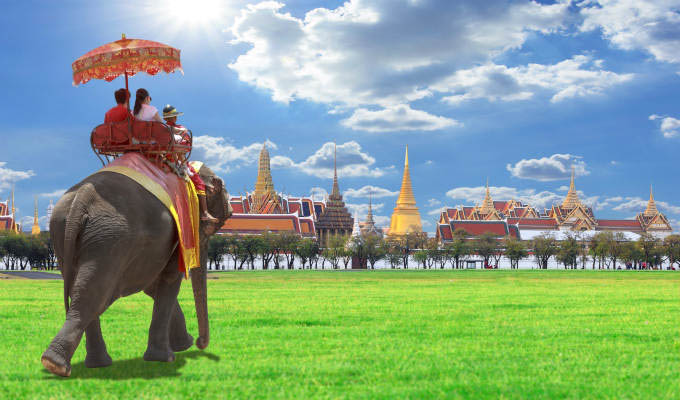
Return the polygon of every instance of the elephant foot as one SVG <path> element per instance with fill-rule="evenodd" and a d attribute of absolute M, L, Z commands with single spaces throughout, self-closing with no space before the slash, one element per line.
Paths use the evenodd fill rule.
<path fill-rule="evenodd" d="M 148 348 L 142 358 L 146 361 L 170 362 L 175 361 L 175 356 L 173 352 L 169 350 L 165 350 Z"/>
<path fill-rule="evenodd" d="M 54 351 L 52 349 L 48 348 L 41 357 L 41 361 L 44 367 L 50 372 L 56 375 L 64 377 L 69 377 L 71 373 L 71 365 L 64 358 Z"/>
<path fill-rule="evenodd" d="M 95 368 L 108 367 L 113 363 L 111 358 L 108 353 L 104 352 L 103 354 L 98 354 L 94 355 L 89 353 L 86 356 L 84 363 L 87 368 Z"/>
<path fill-rule="evenodd" d="M 173 352 L 181 352 L 186 350 L 192 347 L 194 339 L 190 334 L 185 334 L 187 335 L 181 338 L 172 338 L 171 336 L 170 342 L 170 346 Z"/>

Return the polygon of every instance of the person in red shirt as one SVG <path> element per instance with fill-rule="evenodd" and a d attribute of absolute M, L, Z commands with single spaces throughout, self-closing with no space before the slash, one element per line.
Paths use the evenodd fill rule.
<path fill-rule="evenodd" d="M 132 115 L 129 110 L 128 103 L 130 95 L 129 91 L 123 88 L 121 88 L 114 93 L 117 105 L 106 112 L 105 117 L 105 123 L 115 122 L 119 122 L 127 120 L 128 118 L 133 119 Z"/>
<path fill-rule="evenodd" d="M 189 163 L 185 163 L 185 172 L 189 177 L 193 183 L 196 189 L 198 197 L 201 216 L 201 220 L 215 223 L 219 221 L 208 212 L 206 197 L 206 186 L 200 176 Z M 183 115 L 183 113 L 177 111 L 176 108 L 168 104 L 163 109 L 163 118 L 166 124 L 167 125 L 173 128 L 173 132 L 176 143 L 191 146 L 190 136 L 189 136 L 185 127 L 177 123 L 177 117 Z M 178 157 L 185 157 L 182 155 Z"/>

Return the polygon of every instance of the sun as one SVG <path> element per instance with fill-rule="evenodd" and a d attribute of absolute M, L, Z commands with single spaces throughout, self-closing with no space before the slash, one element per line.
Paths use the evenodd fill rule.
<path fill-rule="evenodd" d="M 163 7 L 165 13 L 169 14 L 170 20 L 179 25 L 188 26 L 203 26 L 217 22 L 223 17 L 228 7 L 225 0 L 169 0 Z"/>

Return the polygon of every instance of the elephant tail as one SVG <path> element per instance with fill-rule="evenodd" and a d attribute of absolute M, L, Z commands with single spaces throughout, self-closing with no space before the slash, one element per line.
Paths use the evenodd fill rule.
<path fill-rule="evenodd" d="M 68 214 L 65 223 L 63 268 L 64 288 L 64 302 L 66 313 L 69 309 L 69 301 L 71 286 L 75 280 L 77 274 L 76 253 L 76 247 L 78 238 L 88 218 L 87 210 L 89 205 L 95 200 L 96 193 L 95 188 L 91 183 L 87 183 L 78 188 L 70 206 Z"/>

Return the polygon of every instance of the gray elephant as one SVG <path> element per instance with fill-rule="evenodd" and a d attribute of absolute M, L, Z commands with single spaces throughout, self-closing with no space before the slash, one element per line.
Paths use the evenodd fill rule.
<path fill-rule="evenodd" d="M 144 360 L 174 362 L 174 352 L 186 350 L 193 345 L 193 338 L 186 330 L 185 319 L 177 299 L 183 275 L 178 269 L 178 239 L 172 215 L 160 201 L 136 182 L 126 176 L 112 172 L 102 171 L 92 175 L 70 189 L 55 205 L 50 222 L 50 233 L 64 281 L 65 323 L 42 356 L 42 363 L 53 374 L 68 377 L 71 371 L 71 359 L 85 332 L 86 338 L 86 351 L 85 366 L 90 367 L 104 367 L 112 364 L 101 333 L 99 317 L 116 299 L 142 291 L 154 299 L 153 312 Z M 202 350 L 209 344 L 209 333 L 207 307 L 206 264 L 207 241 L 232 213 L 223 181 L 205 166 L 198 172 L 208 188 L 208 211 L 219 220 L 217 224 L 201 221 L 200 231 L 201 267 L 190 270 L 198 322 L 199 336 L 195 345 Z"/>

